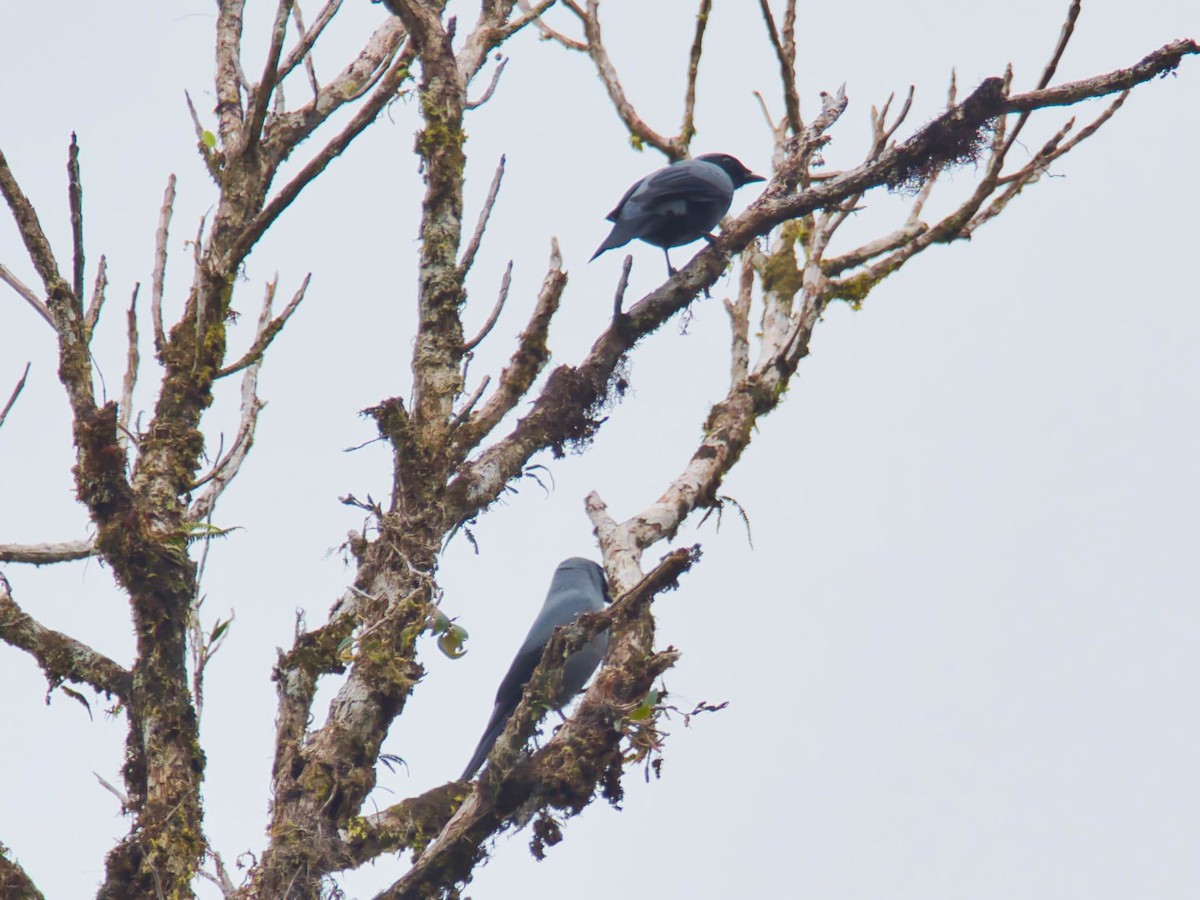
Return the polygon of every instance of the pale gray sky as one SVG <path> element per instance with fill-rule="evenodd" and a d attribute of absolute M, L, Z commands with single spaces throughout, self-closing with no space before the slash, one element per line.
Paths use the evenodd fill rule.
<path fill-rule="evenodd" d="M 754 549 L 735 515 L 678 538 L 704 544 L 704 562 L 658 604 L 661 641 L 684 651 L 665 681 L 680 706 L 729 700 L 726 711 L 672 727 L 661 781 L 629 773 L 623 812 L 593 803 L 540 865 L 527 854 L 528 834 L 503 837 L 467 892 L 478 899 L 656 897 L 685 900 L 780 896 L 810 900 L 1200 896 L 1200 757 L 1197 550 L 1200 299 L 1195 272 L 1200 62 L 1191 59 L 1176 76 L 1140 88 L 1112 122 L 968 244 L 933 250 L 879 287 L 862 312 L 831 308 L 784 406 L 765 421 L 725 488 L 751 515 Z M 207 619 L 238 613 L 231 637 L 210 670 L 203 724 L 208 832 L 227 860 L 262 847 L 275 701 L 268 671 L 300 607 L 318 622 L 350 576 L 334 549 L 362 519 L 336 501 L 340 493 L 387 495 L 390 466 L 381 446 L 343 454 L 372 435 L 357 410 L 408 388 L 419 178 L 411 152 L 415 110 L 403 100 L 304 196 L 250 258 L 235 308 L 252 312 L 273 272 L 288 295 L 311 269 L 310 295 L 271 353 L 259 384 L 266 408 L 253 454 L 214 520 L 245 529 L 213 547 L 205 580 Z M 190 278 L 183 244 L 215 197 L 194 149 L 183 89 L 210 120 L 212 3 L 20 4 L 0 32 L 0 144 L 66 259 L 65 148 L 71 129 L 81 141 L 90 268 L 106 252 L 112 286 L 95 353 L 112 395 L 125 358 L 123 303 L 151 269 L 154 226 L 167 173 L 179 174 L 166 311 L 176 312 Z M 530 484 L 478 523 L 479 556 L 458 539 L 443 560 L 444 607 L 471 631 L 468 656 L 450 663 L 428 646 L 428 674 L 384 747 L 408 765 L 380 775 L 379 806 L 456 776 L 484 726 L 495 687 L 562 557 L 596 554 L 581 497 L 596 488 L 620 518 L 649 503 L 685 463 L 727 376 L 724 283 L 696 307 L 686 336 L 672 324 L 634 352 L 631 391 L 589 453 L 554 463 L 551 496 Z M 576 361 L 607 318 L 621 254 L 585 262 L 608 229 L 602 218 L 629 183 L 662 161 L 631 150 L 585 58 L 525 36 L 509 45 L 512 58 L 493 103 L 470 115 L 468 217 L 477 209 L 500 152 L 509 156 L 506 182 L 473 276 L 468 331 L 489 312 L 505 260 L 515 259 L 512 302 L 473 370 L 478 376 L 507 357 L 543 274 L 551 234 L 559 237 L 571 279 L 551 340 L 556 362 Z M 863 153 L 870 105 L 917 85 L 913 125 L 937 113 L 951 67 L 965 89 L 1013 61 L 1019 86 L 1030 87 L 1057 35 L 1065 1 L 859 0 L 802 6 L 800 65 L 805 108 L 845 81 L 851 103 L 825 156 L 836 167 Z M 118 782 L 123 725 L 56 693 L 49 707 L 37 668 L 19 652 L 0 646 L 5 735 L 0 747 L 0 836 L 51 898 L 88 896 L 103 877 L 103 855 L 127 825 L 91 772 Z M 30 383 L 0 434 L 0 541 L 71 540 L 87 531 L 69 479 L 73 455 L 50 331 L 10 290 L 0 289 L 0 395 L 32 360 Z M 760 18 L 751 0 L 717 0 L 699 86 L 697 152 L 728 151 L 763 172 L 771 144 L 751 91 L 781 108 Z M 693 3 L 605 3 L 606 38 L 633 100 L 659 131 L 676 130 Z M 105 570 L 95 562 L 4 570 L 28 612 L 126 662 L 133 646 L 126 611 Z M 1059 77 L 1071 79 L 1129 64 L 1170 39 L 1200 34 L 1197 0 L 1089 0 Z M 327 78 L 384 13 L 354 0 L 316 65 Z M 885 232 L 903 215 L 902 199 L 873 193 L 848 238 Z M 405 869 L 387 858 L 344 882 L 351 897 L 370 897 Z M 646 291 L 661 278 L 661 253 L 638 245 L 631 292 Z M 0 222 L 0 260 L 35 284 L 11 222 Z M 236 385 L 227 385 L 206 423 L 214 434 L 236 428 Z M 252 1 L 247 26 L 252 71 L 274 5 Z M 1050 113 L 1024 141 L 1032 151 L 1063 118 Z M 970 188 L 970 167 L 946 179 L 945 197 Z M 151 398 L 148 367 L 137 400 Z"/>

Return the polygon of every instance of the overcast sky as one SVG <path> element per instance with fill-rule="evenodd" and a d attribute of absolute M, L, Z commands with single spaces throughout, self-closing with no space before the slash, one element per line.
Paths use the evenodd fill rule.
<path fill-rule="evenodd" d="M 677 705 L 729 701 L 726 711 L 672 726 L 660 781 L 629 772 L 622 812 L 594 802 L 539 865 L 527 853 L 528 833 L 503 836 L 467 893 L 489 898 L 910 898 L 1200 897 L 1200 740 L 1196 508 L 1200 508 L 1200 297 L 1196 278 L 1200 61 L 1188 59 L 1178 75 L 1140 87 L 1113 121 L 967 244 L 932 250 L 876 289 L 861 312 L 830 308 L 784 405 L 764 422 L 724 489 L 748 511 L 754 546 L 734 514 L 677 538 L 704 544 L 703 563 L 658 602 L 661 641 L 684 651 L 665 681 Z M 316 625 L 352 575 L 335 548 L 363 521 L 338 495 L 387 496 L 391 466 L 383 446 L 343 453 L 373 436 L 359 409 L 408 390 L 420 184 L 412 149 L 415 106 L 400 100 L 286 215 L 250 258 L 233 306 L 251 314 L 274 272 L 287 296 L 311 270 L 309 297 L 270 353 L 259 383 L 265 409 L 253 453 L 213 520 L 243 529 L 212 548 L 204 581 L 206 621 L 237 611 L 232 633 L 209 671 L 203 723 L 208 834 L 227 860 L 263 848 L 274 707 L 270 667 L 301 608 Z M 168 172 L 179 176 L 165 311 L 176 316 L 191 278 L 184 243 L 216 196 L 195 151 L 183 90 L 211 123 L 213 3 L 24 3 L 7 12 L 0 36 L 0 145 L 66 261 L 65 147 L 73 129 L 81 142 L 89 271 L 107 253 L 110 304 L 93 349 L 110 394 L 118 392 L 125 353 L 123 303 L 152 267 L 154 227 Z M 632 390 L 587 454 L 553 462 L 550 495 L 529 482 L 478 522 L 479 552 L 457 539 L 443 557 L 444 608 L 470 631 L 467 656 L 451 663 L 426 644 L 427 675 L 384 746 L 407 764 L 379 774 L 379 807 L 458 775 L 486 721 L 494 690 L 562 557 L 597 554 L 581 498 L 595 488 L 620 519 L 649 504 L 684 465 L 727 378 L 726 280 L 695 306 L 685 335 L 674 322 L 632 354 Z M 512 58 L 492 103 L 469 115 L 467 218 L 474 217 L 501 152 L 509 173 L 469 286 L 468 333 L 488 314 L 506 260 L 514 259 L 513 299 L 471 372 L 496 371 L 530 310 L 555 234 L 571 279 L 550 339 L 556 362 L 577 361 L 606 320 L 621 254 L 585 263 L 608 229 L 603 217 L 628 185 L 662 160 L 631 149 L 585 57 L 525 35 L 505 47 Z M 825 158 L 839 168 L 864 153 L 870 105 L 917 85 L 913 126 L 937 114 L 952 67 L 964 91 L 1013 61 L 1020 89 L 1034 84 L 1068 3 L 850 0 L 801 6 L 799 68 L 806 111 L 844 82 L 851 102 Z M 0 645 L 0 835 L 50 898 L 88 896 L 103 878 L 103 855 L 128 825 L 92 772 L 119 783 L 124 723 L 54 694 L 24 654 Z M 50 329 L 13 293 L 0 285 L 0 400 L 31 360 L 30 382 L 0 434 L 0 542 L 79 539 L 88 527 L 70 481 L 73 450 Z M 769 168 L 770 139 L 751 91 L 781 112 L 774 65 L 751 0 L 716 0 L 699 83 L 695 152 L 729 151 L 760 172 Z M 605 37 L 634 103 L 661 133 L 677 130 L 693 3 L 605 3 Z M 133 650 L 127 608 L 96 561 L 4 571 L 25 610 L 125 663 Z M 1068 80 L 1130 64 L 1169 40 L 1200 34 L 1197 0 L 1089 0 L 1059 75 Z M 316 65 L 327 79 L 385 14 L 381 7 L 350 0 Z M 845 240 L 882 235 L 903 218 L 905 198 L 871 193 Z M 404 872 L 405 861 L 387 858 L 342 883 L 350 897 L 369 897 Z M 226 385 L 205 424 L 212 442 L 236 430 L 237 384 Z M 631 295 L 654 288 L 663 273 L 659 250 L 636 245 Z M 247 70 L 258 65 L 274 4 L 249 3 Z M 0 217 L 0 261 L 36 284 L 12 222 Z M 1035 150 L 1066 114 L 1054 112 L 1027 131 L 1022 154 Z M 970 166 L 946 178 L 944 202 L 972 186 Z M 142 409 L 153 397 L 152 353 L 143 339 Z M 249 344 L 250 314 L 232 337 L 233 353 Z"/>

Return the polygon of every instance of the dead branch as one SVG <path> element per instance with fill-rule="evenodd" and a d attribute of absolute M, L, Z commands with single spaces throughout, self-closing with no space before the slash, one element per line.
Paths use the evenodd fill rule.
<path fill-rule="evenodd" d="M 496 389 L 484 404 L 454 435 L 453 453 L 456 458 L 462 458 L 488 434 L 527 392 L 551 355 L 545 343 L 550 321 L 556 311 L 567 281 L 567 276 L 562 267 L 561 253 L 556 239 L 552 239 L 549 267 L 530 318 L 518 341 L 518 345 L 506 367 L 501 372 Z"/>
<path fill-rule="evenodd" d="M 623 260 L 621 273 L 614 292 L 613 307 L 613 323 L 617 322 L 622 313 L 623 305 L 633 264 L 633 258 L 631 254 L 627 254 Z"/>
<path fill-rule="evenodd" d="M 730 378 L 731 386 L 736 385 L 747 377 L 749 364 L 749 317 L 752 299 L 755 270 L 749 258 L 750 254 L 744 254 L 742 260 L 736 301 L 725 299 L 723 304 L 729 317 L 731 329 L 730 368 Z"/>
<path fill-rule="evenodd" d="M 798 134 L 805 128 L 801 116 L 799 95 L 796 83 L 795 70 L 796 50 L 794 32 L 796 13 L 796 0 L 787 0 L 784 24 L 784 33 L 781 39 L 767 0 L 760 0 L 760 7 L 768 32 L 769 38 L 779 64 L 787 118 L 787 125 L 794 134 Z"/>
<path fill-rule="evenodd" d="M 490 375 L 485 375 L 475 390 L 455 415 L 451 422 L 450 429 L 453 431 L 467 418 L 490 383 L 491 379 Z"/>
<path fill-rule="evenodd" d="M 128 436 L 133 404 L 133 392 L 137 380 L 139 364 L 138 335 L 136 305 L 140 283 L 135 283 L 127 316 L 127 362 L 122 385 L 122 390 L 118 413 L 117 425 L 119 433 L 118 440 L 127 452 L 129 440 Z"/>
<path fill-rule="evenodd" d="M 283 328 L 304 298 L 312 276 L 311 272 L 306 275 L 297 291 L 279 316 L 264 323 L 260 320 L 254 343 L 246 353 L 234 363 L 219 370 L 214 378 L 222 378 L 242 370 L 253 364 L 261 361 L 264 354 L 276 336 Z M 270 283 L 268 291 L 272 301 L 277 280 Z M 265 308 L 269 314 L 270 310 L 269 302 Z"/>
<path fill-rule="evenodd" d="M 279 67 L 277 79 L 280 83 L 303 59 L 308 70 L 309 79 L 314 92 L 314 99 L 320 95 L 319 85 L 312 65 L 311 52 L 313 47 L 342 4 L 342 0 L 327 0 L 310 29 L 306 30 L 298 4 L 294 4 L 293 13 L 300 38 L 296 45 L 291 49 Z"/>
<path fill-rule="evenodd" d="M 681 143 L 686 147 L 695 135 L 694 115 L 696 95 L 696 83 L 703 46 L 703 41 L 712 7 L 712 0 L 700 0 L 700 6 L 697 14 L 694 36 L 690 51 L 686 80 L 684 111 L 679 135 Z"/>
<path fill-rule="evenodd" d="M 85 331 L 90 341 L 98 322 L 104 301 L 107 284 L 107 264 L 105 255 L 101 255 L 97 270 L 97 274 L 93 286 L 92 296 L 89 302 L 85 316 Z"/>
<path fill-rule="evenodd" d="M 497 299 L 491 312 L 475 337 L 463 343 L 463 354 L 467 354 L 478 346 L 488 335 L 498 320 L 507 299 L 510 290 L 513 261 L 509 260 L 503 275 Z"/>
<path fill-rule="evenodd" d="M 68 154 L 68 196 L 73 249 L 73 279 L 72 284 L 75 295 L 82 300 L 84 293 L 84 273 L 85 265 L 83 236 L 82 187 L 78 156 L 79 150 L 76 134 L 72 131 Z"/>
<path fill-rule="evenodd" d="M 33 544 L 0 544 L 0 562 L 9 563 L 26 563 L 36 565 L 43 565 L 89 558 L 97 553 L 93 539 L 55 543 Z"/>
<path fill-rule="evenodd" d="M 494 94 L 504 70 L 508 62 L 508 58 L 501 58 L 493 72 L 490 83 L 481 96 L 477 100 L 467 102 L 464 107 L 467 110 L 473 110 L 483 105 L 489 101 Z"/>
<path fill-rule="evenodd" d="M 55 327 L 54 320 L 48 308 L 42 300 L 9 269 L 0 263 L 0 279 L 11 287 L 53 328 Z"/>
<path fill-rule="evenodd" d="M 496 201 L 503 177 L 507 158 L 502 154 L 487 193 L 475 228 L 459 263 L 459 277 L 463 278 L 470 270 L 481 243 L 482 237 Z M 472 348 L 466 347 L 467 351 Z"/>
<path fill-rule="evenodd" d="M 17 183 L 4 154 L 0 151 L 0 191 L 4 196 L 20 233 L 30 259 L 40 277 L 49 300 L 48 308 L 57 331 L 74 330 L 69 324 L 68 316 L 74 312 L 76 322 L 81 321 L 83 313 L 78 299 L 72 292 L 70 287 L 62 278 L 50 244 L 41 226 L 34 208 Z M 55 310 L 56 302 L 62 311 Z M 14 283 L 7 278 L 8 283 Z"/>
<path fill-rule="evenodd" d="M 678 138 L 667 138 L 653 129 L 640 116 L 626 94 L 613 64 L 604 45 L 599 18 L 598 0 L 588 0 L 586 12 L 573 3 L 565 4 L 581 19 L 587 40 L 586 49 L 617 113 L 635 142 L 647 144 L 662 152 L 672 163 L 687 156 L 687 145 Z"/>
<path fill-rule="evenodd" d="M 24 387 L 30 369 L 31 363 L 27 361 L 22 375 L 13 390 L 8 400 L 0 411 L 0 426 L 3 426 L 4 422 Z"/>
<path fill-rule="evenodd" d="M 369 99 L 361 105 L 344 128 L 307 162 L 295 176 L 251 219 L 230 251 L 231 257 L 242 258 L 269 227 L 311 181 L 319 175 L 372 122 L 395 95 L 401 83 L 410 77 L 409 66 L 415 54 L 414 49 L 395 55 L 405 32 L 400 25 L 389 22 L 373 35 L 370 56 L 360 58 L 322 91 L 321 101 L 313 103 L 320 115 L 311 117 L 322 121 L 346 101 L 334 95 L 335 85 L 349 91 L 360 68 L 369 67 L 372 74 L 377 69 L 371 65 L 381 56 L 391 62 L 375 86 Z M 282 116 L 277 118 L 273 142 L 282 142 L 285 131 L 289 142 L 303 140 L 315 125 L 285 127 Z"/>
<path fill-rule="evenodd" d="M 313 96 L 314 103 L 319 97 L 320 93 L 320 85 L 315 72 L 315 66 L 311 52 L 307 51 L 303 55 L 305 70 Z M 295 23 L 300 43 L 302 44 L 306 41 L 307 33 L 299 3 L 293 2 L 292 18 Z M 282 84 L 288 73 L 281 69 L 277 76 L 277 80 L 279 84 L 279 91 L 277 103 L 282 112 L 283 102 Z"/>
<path fill-rule="evenodd" d="M 244 460 L 252 447 L 259 413 L 266 406 L 257 397 L 257 377 L 263 361 L 262 354 L 271 339 L 263 339 L 273 325 L 278 331 L 302 298 L 309 281 L 308 276 L 284 313 L 274 321 L 271 316 L 272 306 L 277 280 L 267 284 L 257 324 L 255 347 L 262 343 L 262 349 L 256 355 L 253 348 L 243 359 L 246 365 L 235 364 L 244 369 L 241 390 L 241 402 L 239 428 L 232 446 L 228 452 L 218 460 L 210 472 L 195 483 L 194 488 L 207 484 L 204 491 L 189 505 L 188 516 L 192 522 L 202 522 L 210 517 L 220 496 L 237 475 Z"/>
<path fill-rule="evenodd" d="M 168 178 L 155 237 L 155 251 L 151 285 L 151 310 L 155 344 L 157 351 L 161 353 L 166 343 L 163 325 L 162 312 L 169 226 L 173 211 L 175 195 L 176 176 L 172 173 Z"/>

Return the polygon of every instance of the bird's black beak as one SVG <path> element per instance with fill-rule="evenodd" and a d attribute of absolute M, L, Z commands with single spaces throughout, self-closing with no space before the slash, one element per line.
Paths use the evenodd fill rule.
<path fill-rule="evenodd" d="M 755 182 L 762 182 L 768 180 L 762 176 L 748 172 L 744 178 L 744 183 L 747 184 Z"/>

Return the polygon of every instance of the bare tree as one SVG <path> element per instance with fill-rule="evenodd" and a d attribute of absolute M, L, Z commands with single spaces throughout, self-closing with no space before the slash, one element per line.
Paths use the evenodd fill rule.
<path fill-rule="evenodd" d="M 535 852 L 562 839 L 561 824 L 598 795 L 619 800 L 623 774 L 663 752 L 656 723 L 667 707 L 655 684 L 679 653 L 655 648 L 654 599 L 699 561 L 699 547 L 668 547 L 686 519 L 722 507 L 721 485 L 764 418 L 782 401 L 824 310 L 836 300 L 861 305 L 875 286 L 930 246 L 966 240 L 1113 116 L 1134 88 L 1172 71 L 1200 46 L 1187 39 L 1167 44 L 1127 67 L 1064 84 L 1054 78 L 1082 5 L 1074 0 L 1042 76 L 1029 90 L 1018 90 L 1010 70 L 985 80 L 961 98 L 952 79 L 942 115 L 902 134 L 913 96 L 871 111 L 872 136 L 857 166 L 829 172 L 821 157 L 847 105 L 844 90 L 822 94 L 821 108 L 805 118 L 796 81 L 796 3 L 775 10 L 760 0 L 765 46 L 778 60 L 783 114 L 776 119 L 762 102 L 772 138 L 773 174 L 763 193 L 675 275 L 639 299 L 627 300 L 629 261 L 615 290 L 611 320 L 580 361 L 548 372 L 547 335 L 569 280 L 556 243 L 531 315 L 503 369 L 468 389 L 467 366 L 501 314 L 510 290 L 507 276 L 479 334 L 465 335 L 466 281 L 501 191 L 502 160 L 474 226 L 463 225 L 466 116 L 502 89 L 503 61 L 481 78 L 491 54 L 524 27 L 588 58 L 632 140 L 674 161 L 688 157 L 695 130 L 696 86 L 712 1 L 698 4 L 679 133 L 666 135 L 638 113 L 604 44 L 599 0 L 483 0 L 473 23 L 458 23 L 438 0 L 386 0 L 391 14 L 331 80 L 318 79 L 312 54 L 342 5 L 330 0 L 307 23 L 294 0 L 279 0 L 261 72 L 244 69 L 243 1 L 219 0 L 215 32 L 215 129 L 189 100 L 199 154 L 218 196 L 193 242 L 192 283 L 178 320 L 164 322 L 164 292 L 177 179 L 170 175 L 163 195 L 148 302 L 159 379 L 149 420 L 139 425 L 131 400 L 140 371 L 138 289 L 127 308 L 128 358 L 119 401 L 97 401 L 89 347 L 107 297 L 106 261 L 101 256 L 90 291 L 85 279 L 82 180 L 74 139 L 68 155 L 72 247 L 53 249 L 16 175 L 0 153 L 0 186 L 41 285 L 33 289 L 2 265 L 0 276 L 54 331 L 76 449 L 75 486 L 95 535 L 59 544 L 0 544 L 0 562 L 40 564 L 98 556 L 128 596 L 136 654 L 124 664 L 38 622 L 22 609 L 9 582 L 0 577 L 0 638 L 34 657 L 53 687 L 79 684 L 115 701 L 129 728 L 119 796 L 131 826 L 108 856 L 102 898 L 190 896 L 197 877 L 208 877 L 229 897 L 318 897 L 333 874 L 362 867 L 383 854 L 412 851 L 413 866 L 378 897 L 457 897 L 499 830 L 531 822 Z M 272 672 L 278 699 L 268 839 L 239 885 L 206 835 L 200 794 L 205 762 L 198 731 L 205 667 L 228 631 L 228 620 L 206 631 L 199 625 L 199 581 L 214 510 L 252 450 L 261 407 L 256 381 L 267 354 L 306 295 L 307 274 L 278 312 L 276 280 L 267 285 L 248 351 L 234 360 L 226 353 L 231 307 L 243 262 L 296 198 L 403 92 L 415 92 L 421 124 L 415 148 L 424 178 L 411 397 L 384 397 L 368 411 L 392 454 L 392 491 L 385 501 L 345 499 L 368 513 L 370 526 L 349 539 L 355 576 L 318 627 L 301 624 Z M 584 501 L 617 602 L 557 634 L 478 781 L 453 781 L 371 813 L 363 804 L 376 783 L 381 746 L 424 672 L 416 643 L 421 634 L 453 628 L 439 612 L 439 559 L 448 539 L 484 514 L 531 468 L 534 455 L 587 446 L 624 390 L 624 366 L 633 347 L 706 296 L 737 256 L 737 295 L 724 303 L 731 323 L 728 392 L 709 409 L 695 453 L 639 513 L 618 523 L 595 492 Z M 570 719 L 534 753 L 523 752 L 546 710 L 566 656 L 604 628 L 612 633 L 605 664 Z M 841 244 L 839 231 L 873 189 L 900 191 L 910 199 L 908 216 L 859 246 Z M 219 382 L 234 375 L 241 379 L 240 428 L 206 469 L 201 419 Z M 1104 111 L 1081 127 L 1069 118 L 1029 158 L 1013 163 L 1013 149 L 1034 113 L 1111 96 Z M 974 190 L 947 214 L 929 220 L 924 209 L 943 172 L 973 162 Z M 24 871 L 0 848 L 0 894 L 41 896 Z M 334 675 L 343 678 L 323 720 L 314 725 L 316 687 Z M 342 124 L 314 150 L 300 146 L 340 113 Z M 299 106 L 284 102 L 284 82 L 307 91 Z M 295 154 L 306 160 L 281 184 L 280 167 Z M 21 399 L 18 382 L 0 417 Z"/>

